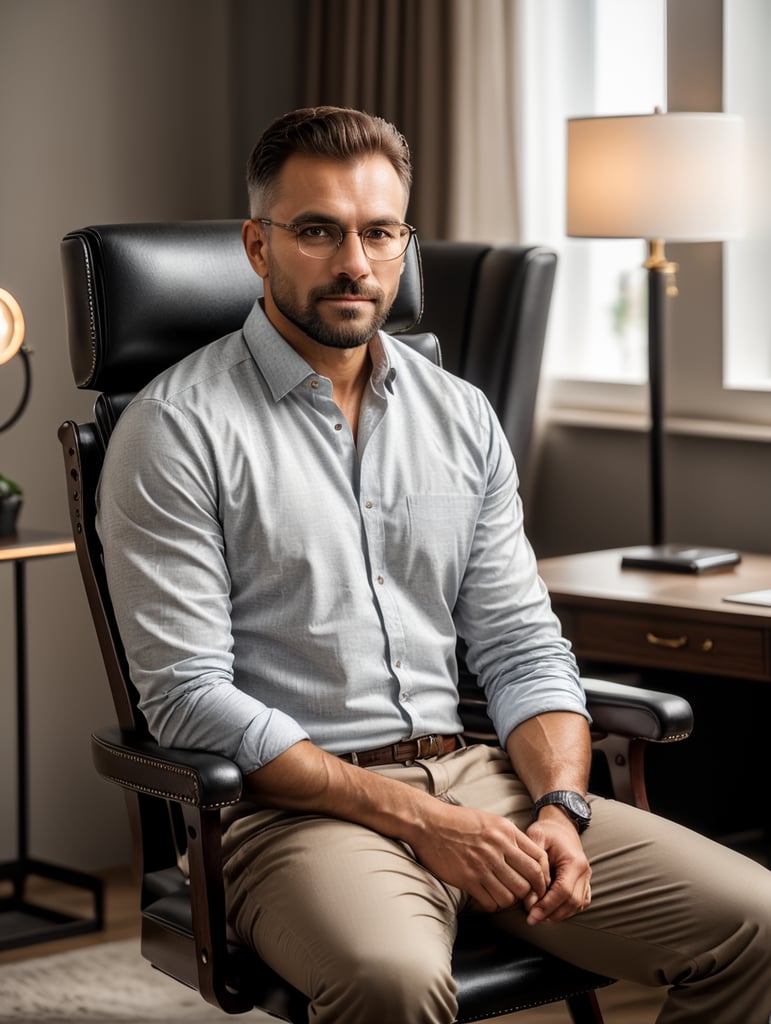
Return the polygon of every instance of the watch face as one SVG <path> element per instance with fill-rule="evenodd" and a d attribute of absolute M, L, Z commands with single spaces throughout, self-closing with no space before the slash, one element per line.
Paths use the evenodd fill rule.
<path fill-rule="evenodd" d="M 587 803 L 578 793 L 568 791 L 565 795 L 565 805 L 576 815 L 582 819 L 587 819 L 591 817 L 591 811 Z"/>
<path fill-rule="evenodd" d="M 556 805 L 561 807 L 567 815 L 574 823 L 580 834 L 589 826 L 591 819 L 591 808 L 578 792 L 561 790 L 547 794 L 538 801 L 534 810 L 534 818 L 537 817 L 538 812 L 542 806 L 551 805 Z"/>

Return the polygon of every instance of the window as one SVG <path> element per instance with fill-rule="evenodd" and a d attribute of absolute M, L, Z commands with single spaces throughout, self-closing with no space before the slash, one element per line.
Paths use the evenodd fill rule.
<path fill-rule="evenodd" d="M 565 235 L 565 165 L 566 119 L 575 116 L 652 112 L 656 106 L 665 108 L 665 0 L 526 0 L 523 6 L 523 64 L 525 109 L 521 150 L 525 155 L 523 174 L 523 239 L 548 244 L 559 251 L 560 259 L 545 354 L 545 371 L 551 378 L 642 384 L 647 379 L 647 320 L 646 275 L 641 266 L 647 254 L 642 240 L 600 240 L 568 239 Z"/>
<path fill-rule="evenodd" d="M 771 291 L 769 279 L 771 264 L 771 194 L 767 183 L 771 180 L 771 67 L 767 58 L 771 48 L 771 5 L 765 0 L 727 0 L 724 5 L 724 108 L 744 117 L 747 155 L 748 193 L 752 198 L 746 238 L 724 245 L 724 386 L 736 389 L 771 390 Z"/>

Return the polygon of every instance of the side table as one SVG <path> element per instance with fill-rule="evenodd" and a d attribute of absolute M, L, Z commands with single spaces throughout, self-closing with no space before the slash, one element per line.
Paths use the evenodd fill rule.
<path fill-rule="evenodd" d="M 100 930 L 103 926 L 103 891 L 100 879 L 66 868 L 43 862 L 29 857 L 29 824 L 27 678 L 26 582 L 25 573 L 26 564 L 30 559 L 69 554 L 76 549 L 69 535 L 22 528 L 12 537 L 0 538 L 0 562 L 14 562 L 14 596 L 16 640 L 17 802 L 17 856 L 15 860 L 0 864 L 0 880 L 12 882 L 12 894 L 0 898 L 0 950 Z M 93 900 L 93 915 L 85 917 L 66 914 L 33 903 L 26 897 L 27 881 L 31 875 L 89 891 Z"/>
<path fill-rule="evenodd" d="M 727 601 L 728 596 L 771 589 L 771 555 L 743 553 L 740 565 L 696 574 L 621 568 L 622 548 L 541 559 L 538 569 L 551 595 L 552 603 L 585 675 L 624 679 L 655 689 L 676 692 L 690 700 L 696 720 L 692 736 L 683 744 L 653 746 L 645 753 L 648 791 L 655 810 L 732 845 L 762 843 L 765 854 L 771 858 L 771 816 L 769 801 L 761 796 L 769 782 L 767 723 L 771 678 L 771 606 Z"/>
<path fill-rule="evenodd" d="M 738 566 L 696 574 L 621 568 L 622 548 L 543 559 L 538 562 L 540 573 L 550 593 L 552 603 L 579 658 L 701 675 L 746 679 L 762 684 L 771 683 L 771 607 L 727 601 L 727 596 L 771 588 L 771 555 L 745 554 Z"/>

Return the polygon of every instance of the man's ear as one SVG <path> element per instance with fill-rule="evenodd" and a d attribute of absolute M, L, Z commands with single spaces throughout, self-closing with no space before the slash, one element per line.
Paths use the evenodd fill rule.
<path fill-rule="evenodd" d="M 258 221 L 249 219 L 242 224 L 242 240 L 249 261 L 256 273 L 262 278 L 266 277 L 268 272 L 266 246 L 266 238 L 263 225 Z"/>

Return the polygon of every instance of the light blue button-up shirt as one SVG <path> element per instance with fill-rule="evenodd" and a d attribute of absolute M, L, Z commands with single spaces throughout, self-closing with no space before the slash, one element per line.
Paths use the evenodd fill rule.
<path fill-rule="evenodd" d="M 382 332 L 370 345 L 374 369 L 361 409 L 357 444 L 332 395 L 332 382 L 316 373 L 275 331 L 257 303 L 243 329 L 196 352 L 151 382 L 122 415 L 109 446 L 100 487 L 98 522 L 110 590 L 134 681 L 151 731 L 163 745 L 214 750 L 233 758 L 246 773 L 267 763 L 297 741 L 308 738 L 333 753 L 369 748 L 428 733 L 460 733 L 456 681 L 456 632 L 468 642 L 468 666 L 479 675 L 501 740 L 520 722 L 549 709 L 586 713 L 575 662 L 552 611 L 523 530 L 514 459 L 484 395 Z"/>

